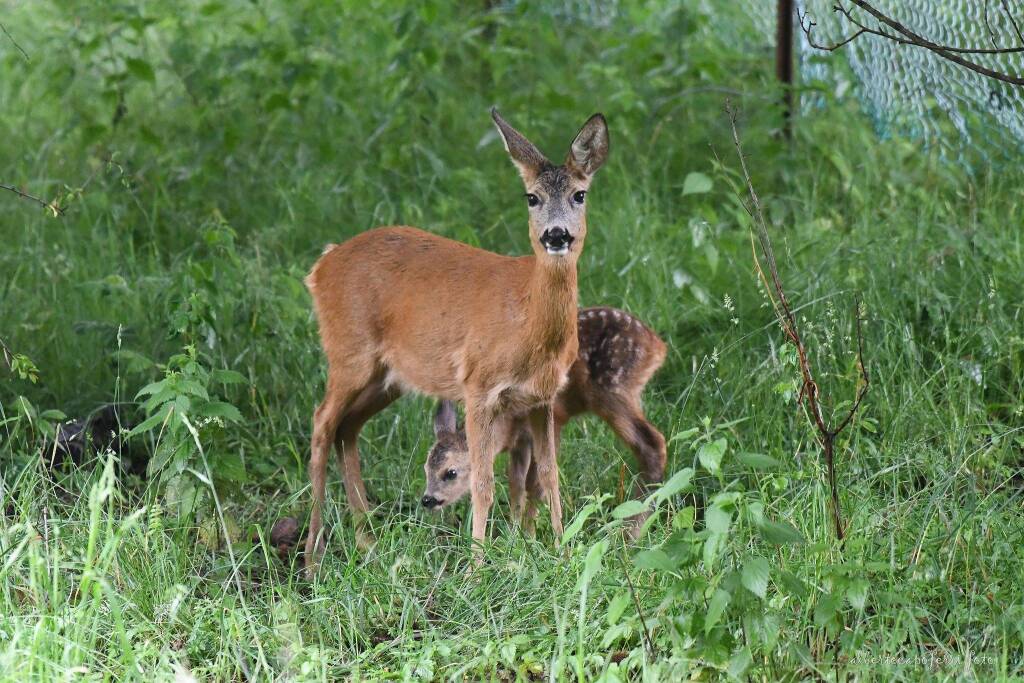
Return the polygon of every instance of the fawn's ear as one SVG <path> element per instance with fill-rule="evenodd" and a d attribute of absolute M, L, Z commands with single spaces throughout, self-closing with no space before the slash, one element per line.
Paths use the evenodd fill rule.
<path fill-rule="evenodd" d="M 529 183 L 535 180 L 542 168 L 551 164 L 542 153 L 525 137 L 503 119 L 496 108 L 491 108 L 491 114 L 495 124 L 501 136 L 505 147 L 519 171 L 525 183 Z"/>
<path fill-rule="evenodd" d="M 588 177 L 594 174 L 606 161 L 609 149 L 609 136 L 606 121 L 602 114 L 598 113 L 590 117 L 581 129 L 571 144 L 565 163 L 569 168 L 577 171 Z"/>
<path fill-rule="evenodd" d="M 457 417 L 457 413 L 453 402 L 446 400 L 442 400 L 438 405 L 434 420 L 434 427 L 435 437 L 439 437 L 444 433 L 453 434 L 457 431 L 456 421 Z"/>

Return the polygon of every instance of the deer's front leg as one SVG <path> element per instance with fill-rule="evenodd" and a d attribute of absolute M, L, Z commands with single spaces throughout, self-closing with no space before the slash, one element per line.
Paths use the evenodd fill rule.
<path fill-rule="evenodd" d="M 484 406 L 482 402 L 467 398 L 466 405 L 466 429 L 467 443 L 470 456 L 470 489 L 472 508 L 472 536 L 476 546 L 475 551 L 477 564 L 481 561 L 483 544 L 487 533 L 487 522 L 494 495 L 494 474 L 493 470 L 498 441 L 495 431 L 497 425 L 493 413 Z"/>
<path fill-rule="evenodd" d="M 560 543 L 563 530 L 556 450 L 554 417 L 552 405 L 548 404 L 532 410 L 530 414 L 530 424 L 533 443 L 533 458 L 539 483 L 546 495 L 550 513 L 552 529 L 556 539 L 556 545 Z"/>

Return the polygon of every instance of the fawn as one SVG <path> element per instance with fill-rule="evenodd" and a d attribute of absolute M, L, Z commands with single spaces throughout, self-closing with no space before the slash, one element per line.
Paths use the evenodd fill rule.
<path fill-rule="evenodd" d="M 645 417 L 640 400 L 644 387 L 664 361 L 666 345 L 654 332 L 634 316 L 613 308 L 588 308 L 578 311 L 579 354 L 569 373 L 569 381 L 558 394 L 554 404 L 554 427 L 556 454 L 562 427 L 572 417 L 587 412 L 600 416 L 631 449 L 641 470 L 642 483 L 638 482 L 634 496 L 641 497 L 648 485 L 662 482 L 666 463 L 666 442 L 663 436 Z M 460 500 L 470 488 L 470 462 L 464 431 L 457 429 L 455 405 L 444 399 L 439 405 L 434 424 L 436 443 L 431 447 L 425 466 L 427 485 L 420 504 L 429 509 L 436 509 Z M 521 418 L 511 415 L 500 428 L 502 449 L 509 452 L 509 494 L 514 519 L 532 534 L 537 501 L 543 493 L 531 455 L 532 441 L 529 431 Z M 630 519 L 629 534 L 635 537 L 647 513 Z"/>
<path fill-rule="evenodd" d="M 483 542 L 493 495 L 493 460 L 502 444 L 495 430 L 503 415 L 523 415 L 531 430 L 538 478 L 545 492 L 556 537 L 561 535 L 561 506 L 554 449 L 553 401 L 577 355 L 577 263 L 587 234 L 585 198 L 594 174 L 607 158 L 610 138 L 604 116 L 595 113 L 578 132 L 562 165 L 555 165 L 492 108 L 492 118 L 525 186 L 532 256 L 506 257 L 406 226 L 379 227 L 327 248 L 306 279 L 319 324 L 321 342 L 329 365 L 325 397 L 314 414 L 309 467 L 313 501 L 305 558 L 311 570 L 323 554 L 322 521 L 327 461 L 332 441 L 336 446 L 348 502 L 356 517 L 357 542 L 363 549 L 374 542 L 365 526 L 369 506 L 360 468 L 357 441 L 361 426 L 402 394 L 411 391 L 466 403 L 466 443 L 472 466 L 470 481 L 474 541 Z"/>

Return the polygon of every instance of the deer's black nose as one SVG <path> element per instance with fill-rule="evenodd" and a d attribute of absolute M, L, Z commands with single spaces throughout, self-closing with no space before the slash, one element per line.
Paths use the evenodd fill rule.
<path fill-rule="evenodd" d="M 428 495 L 424 495 L 421 501 L 422 506 L 428 509 L 431 509 L 439 505 L 443 501 L 440 501 L 431 495 L 427 494 Z"/>
<path fill-rule="evenodd" d="M 559 227 L 545 229 L 540 238 L 541 245 L 550 253 L 563 253 L 567 252 L 574 239 L 565 228 Z"/>

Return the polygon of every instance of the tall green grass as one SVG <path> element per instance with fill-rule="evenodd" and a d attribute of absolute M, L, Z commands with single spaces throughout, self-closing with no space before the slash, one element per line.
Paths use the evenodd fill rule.
<path fill-rule="evenodd" d="M 1023 675 L 1021 492 L 1024 360 L 1021 169 L 955 163 L 909 139 L 879 139 L 854 102 L 808 83 L 824 103 L 797 116 L 792 143 L 782 140 L 768 60 L 771 37 L 754 35 L 739 9 L 670 2 L 621 7 L 615 22 L 576 3 L 503 3 L 491 8 L 442 4 L 231 2 L 3 4 L 2 23 L 31 56 L 28 62 L 0 36 L 0 179 L 67 206 L 59 219 L 9 193 L 0 194 L 0 337 L 40 369 L 36 384 L 0 369 L 0 675 L 9 680 L 91 679 L 479 680 L 920 679 L 998 679 Z M 554 158 L 563 153 L 577 127 L 597 109 L 610 120 L 612 155 L 590 194 L 588 245 L 580 263 L 580 303 L 622 306 L 642 317 L 670 343 L 669 357 L 647 393 L 646 410 L 670 441 L 670 474 L 693 467 L 691 483 L 666 500 L 640 543 L 624 546 L 614 511 L 629 483 L 629 454 L 597 419 L 578 420 L 567 430 L 559 460 L 567 522 L 577 533 L 558 551 L 545 524 L 534 542 L 510 528 L 501 489 L 485 567 L 470 572 L 467 509 L 434 516 L 418 510 L 432 402 L 409 396 L 372 421 L 363 434 L 364 477 L 380 505 L 372 519 L 379 544 L 370 556 L 357 553 L 338 478 L 329 482 L 331 549 L 319 578 L 308 584 L 270 549 L 266 532 L 276 518 L 308 511 L 305 466 L 311 413 L 322 391 L 324 369 L 302 277 L 323 247 L 381 223 L 407 223 L 510 255 L 529 249 L 520 186 L 486 115 L 492 103 Z M 246 381 L 204 387 L 240 410 L 241 421 L 209 419 L 181 431 L 182 471 L 146 481 L 121 475 L 107 454 L 51 476 L 38 455 L 58 413 L 76 418 L 111 400 L 130 401 L 188 346 L 206 370 L 234 369 Z M 861 414 L 839 444 L 841 499 L 849 528 L 845 545 L 835 542 L 815 435 L 796 404 L 797 372 L 755 276 L 723 101 L 727 94 L 742 110 L 742 133 L 757 187 L 767 204 L 781 273 L 811 347 L 828 408 L 841 412 L 856 380 L 851 306 L 860 295 L 866 314 L 864 349 L 873 384 Z M 707 445 L 724 439 L 721 466 L 709 468 Z M 136 439 L 140 448 L 169 442 L 156 430 Z"/>

